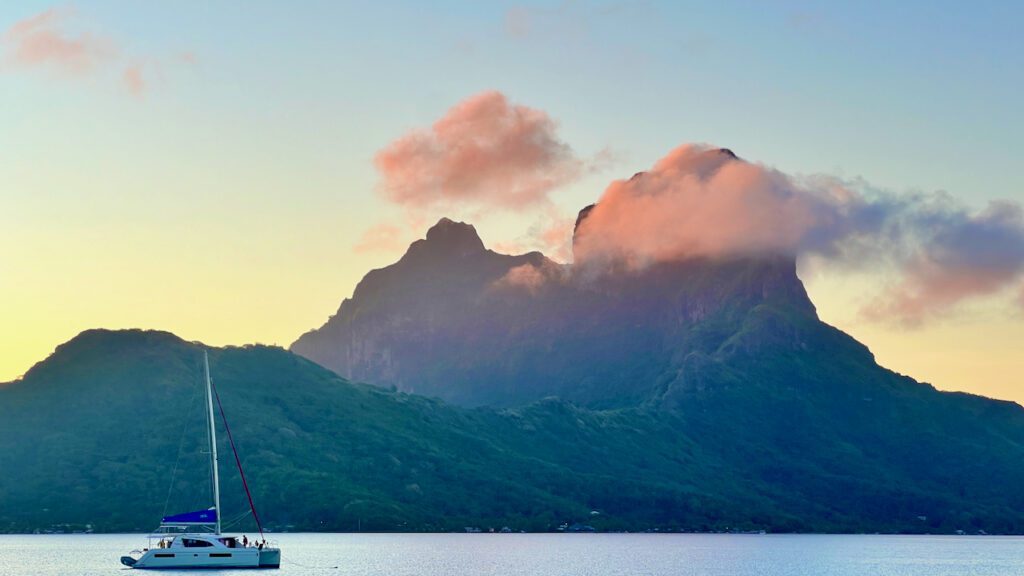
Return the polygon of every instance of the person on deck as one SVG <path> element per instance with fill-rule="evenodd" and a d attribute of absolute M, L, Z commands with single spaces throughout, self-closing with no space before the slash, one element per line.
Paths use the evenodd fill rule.
<path fill-rule="evenodd" d="M 243 547 L 249 547 L 249 542 L 246 535 L 243 535 L 242 541 L 243 545 Z"/>

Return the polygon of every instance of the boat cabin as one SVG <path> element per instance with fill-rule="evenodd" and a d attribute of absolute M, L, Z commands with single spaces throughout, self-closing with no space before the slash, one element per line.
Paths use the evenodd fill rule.
<path fill-rule="evenodd" d="M 235 537 L 220 537 L 213 535 L 188 534 L 184 535 L 173 535 L 161 536 L 155 548 L 162 549 L 187 548 L 226 548 L 231 549 L 244 547 L 240 541 Z"/>

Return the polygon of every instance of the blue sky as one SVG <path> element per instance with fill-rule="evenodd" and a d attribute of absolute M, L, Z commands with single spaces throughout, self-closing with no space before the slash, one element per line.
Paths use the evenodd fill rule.
<path fill-rule="evenodd" d="M 372 223 L 396 214 L 374 191 L 379 179 L 371 161 L 376 151 L 410 129 L 428 125 L 458 101 L 487 89 L 499 90 L 516 102 L 543 110 L 560 123 L 560 135 L 584 158 L 611 149 L 616 162 L 555 194 L 556 202 L 569 213 L 597 198 L 609 180 L 644 169 L 682 142 L 709 142 L 790 173 L 859 177 L 888 190 L 944 190 L 974 208 L 999 197 L 1024 202 L 1024 176 L 1018 168 L 1024 122 L 1019 101 L 1024 89 L 1024 4 L 1013 2 L 568 2 L 560 3 L 410 2 L 231 2 L 199 3 L 122 1 L 58 4 L 74 11 L 66 27 L 107 37 L 117 45 L 122 62 L 146 61 L 146 90 L 140 97 L 126 93 L 116 67 L 73 78 L 45 69 L 0 67 L 0 233 L 7 255 L 0 257 L 0 273 L 8 278 L 0 313 L 41 326 L 29 336 L 12 328 L 0 341 L 11 361 L 0 367 L 0 379 L 17 375 L 61 341 L 94 324 L 164 328 L 216 343 L 258 340 L 285 344 L 324 320 L 367 270 L 393 261 L 397 253 L 354 253 L 351 248 Z M 811 287 L 825 317 L 863 338 L 897 369 L 914 347 L 931 346 L 949 329 L 973 335 L 978 365 L 999 360 L 982 355 L 987 334 L 1024 335 L 1018 319 L 991 320 L 1008 314 L 980 311 L 983 321 L 934 327 L 896 337 L 843 316 L 842 286 L 834 279 Z M 512 214 L 475 222 L 488 244 L 515 239 L 531 221 Z M 0 5 L 0 30 L 55 6 L 47 2 L 7 2 Z M 1002 390 L 1020 380 L 1022 366 L 1004 361 Z M 1009 396 L 979 388 L 957 375 L 944 384 Z M 221 288 L 198 290 L 187 280 L 194 274 Z M 969 373 L 972 366 L 949 367 L 923 376 Z M 937 360 L 926 357 L 905 366 L 912 373 Z"/>

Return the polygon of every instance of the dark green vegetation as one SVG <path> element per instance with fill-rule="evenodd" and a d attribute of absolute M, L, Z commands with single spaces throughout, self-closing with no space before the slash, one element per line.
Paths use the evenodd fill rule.
<path fill-rule="evenodd" d="M 210 349 L 212 369 L 265 523 L 278 530 L 458 530 L 466 526 L 542 530 L 577 521 L 608 530 L 671 529 L 854 532 L 1024 533 L 1024 409 L 1015 404 L 941 391 L 878 367 L 867 348 L 818 319 L 789 259 L 767 258 L 654 266 L 641 272 L 562 271 L 538 253 L 514 257 L 486 251 L 471 227 L 445 221 L 394 266 L 370 273 L 326 328 L 303 337 L 294 349 L 371 384 L 353 384 L 305 358 L 271 347 Z M 65 526 L 110 531 L 150 529 L 165 512 L 179 512 L 209 505 L 200 367 L 202 347 L 163 332 L 89 331 L 66 343 L 19 380 L 0 387 L 0 531 L 27 531 Z M 224 517 L 229 519 L 247 507 L 222 434 Z M 528 285 L 499 283 L 510 267 L 536 266 Z M 410 394 L 410 390 L 443 397 L 446 401 Z M 237 528 L 252 531 L 251 518 Z"/>
<path fill-rule="evenodd" d="M 602 529 L 669 528 L 691 530 L 758 529 L 796 531 L 1020 532 L 1024 530 L 1022 486 L 1024 479 L 1024 419 L 1017 405 L 964 395 L 940 393 L 903 377 L 864 368 L 860 359 L 842 356 L 847 337 L 828 330 L 814 351 L 702 371 L 709 376 L 692 389 L 673 392 L 668 404 L 592 411 L 550 398 L 518 409 L 458 408 L 427 398 L 348 382 L 315 364 L 275 347 L 210 349 L 214 374 L 265 522 L 278 530 L 450 530 L 470 526 L 550 531 L 563 522 L 584 521 Z M 19 381 L 0 387 L 0 528 L 6 532 L 91 524 L 99 531 L 147 530 L 160 520 L 181 444 L 168 513 L 205 506 L 209 502 L 203 436 L 200 347 L 166 333 L 89 331 L 66 344 Z M 247 509 L 222 433 L 225 518 Z M 742 379 L 747 372 L 761 375 L 757 382 Z M 237 528 L 253 529 L 248 518 Z"/>
<path fill-rule="evenodd" d="M 757 504 L 757 495 L 742 489 L 723 495 L 722 463 L 685 437 L 681 422 L 654 417 L 641 411 L 591 412 L 551 399 L 517 411 L 453 408 L 438 401 L 347 382 L 306 360 L 274 347 L 211 349 L 212 369 L 266 524 L 280 530 L 450 530 L 470 526 L 551 531 L 564 521 L 584 520 L 599 527 L 620 529 L 656 526 L 702 529 L 762 525 L 752 512 L 768 518 L 770 507 Z M 19 381 L 0 387 L 3 474 L 0 478 L 0 524 L 7 532 L 66 526 L 108 531 L 152 529 L 163 512 L 171 475 L 176 477 L 168 512 L 204 507 L 210 500 L 203 444 L 200 347 L 167 333 L 88 331 L 63 346 Z M 222 452 L 225 518 L 245 509 L 238 477 Z M 180 442 L 184 456 L 175 467 Z"/>

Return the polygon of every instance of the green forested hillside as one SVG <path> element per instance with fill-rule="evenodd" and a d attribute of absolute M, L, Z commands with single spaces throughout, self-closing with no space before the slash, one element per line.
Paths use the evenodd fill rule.
<path fill-rule="evenodd" d="M 827 327 L 811 334 L 819 344 L 808 351 L 739 355 L 726 365 L 711 359 L 689 359 L 701 377 L 663 382 L 651 401 L 612 410 L 586 409 L 551 397 L 514 409 L 458 408 L 436 400 L 347 381 L 305 359 L 272 347 L 210 348 L 212 371 L 265 523 L 278 530 L 451 530 L 471 526 L 551 531 L 564 522 L 583 522 L 601 529 L 642 529 L 812 531 L 1023 532 L 1024 524 L 1024 411 L 1017 405 L 964 395 L 943 393 L 880 369 L 866 369 L 846 336 Z M 206 506 L 208 487 L 203 425 L 200 346 L 161 332 L 95 330 L 69 341 L 18 381 L 0 386 L 0 531 L 27 531 L 64 526 L 108 531 L 151 529 L 167 513 Z M 224 518 L 231 518 L 247 509 L 222 433 Z M 250 518 L 235 527 L 252 530 Z M 742 335 L 731 345 L 744 346 Z"/>

